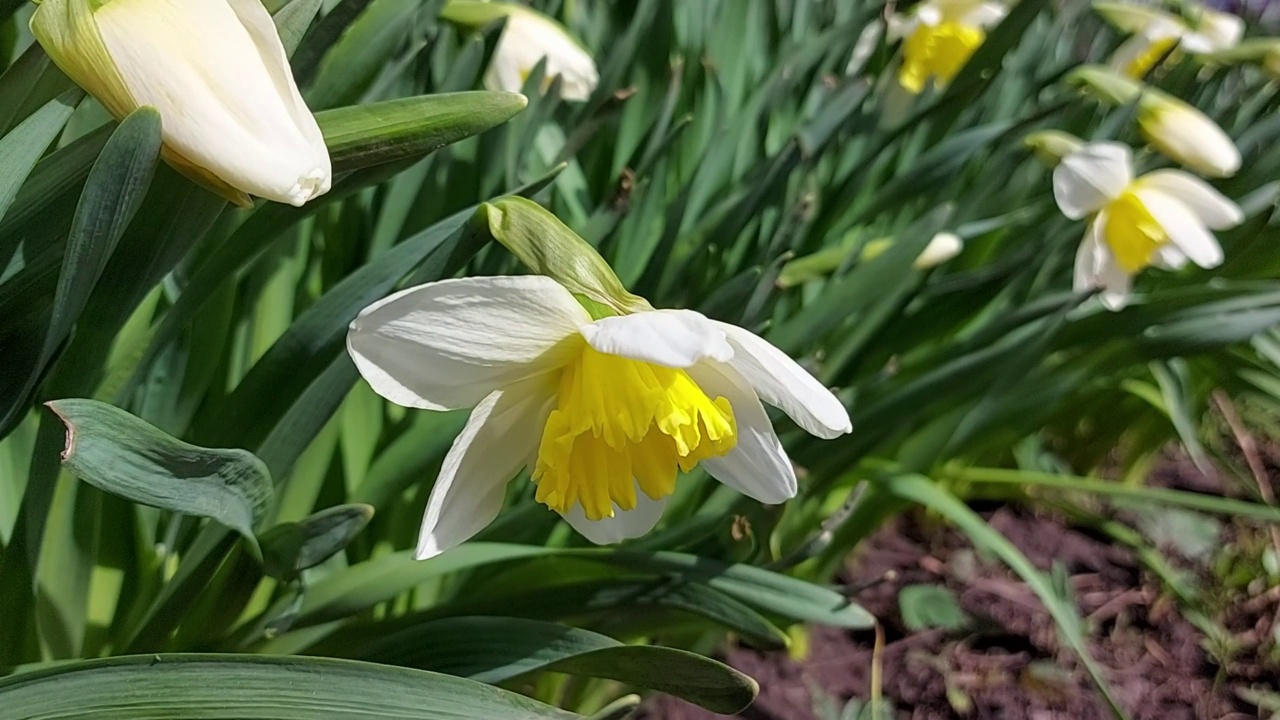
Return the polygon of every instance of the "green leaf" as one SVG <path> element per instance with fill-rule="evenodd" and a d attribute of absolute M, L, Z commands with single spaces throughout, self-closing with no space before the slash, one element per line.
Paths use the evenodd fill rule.
<path fill-rule="evenodd" d="M 532 672 L 553 671 L 614 680 L 641 688 L 662 691 L 724 715 L 739 712 L 750 704 L 759 690 L 754 681 L 724 664 L 690 652 L 660 647 L 630 646 L 595 632 L 537 620 L 497 617 L 455 617 L 424 623 L 385 636 L 361 649 L 360 657 L 468 677 L 496 685 Z"/>
<path fill-rule="evenodd" d="M 253 525 L 267 513 L 272 497 L 272 483 L 263 463 L 249 452 L 237 449 L 206 449 L 177 440 L 125 411 L 103 403 L 81 399 L 65 399 L 46 403 L 66 425 L 66 444 L 62 456 L 63 465 L 73 474 L 96 487 L 138 503 L 179 513 L 209 518 L 239 532 L 256 548 Z"/>
<path fill-rule="evenodd" d="M 83 95 L 82 91 L 73 88 L 49 102 L 0 139 L 0 168 L 5 169 L 0 175 L 0 221 L 4 217 L 17 195 L 19 190 L 48 147 L 59 134 Z"/>
<path fill-rule="evenodd" d="M 55 291 L 52 310 L 44 331 L 38 354 L 28 362 L 16 364 L 20 373 L 2 379 L 5 392 L 0 407 L 0 434 L 27 410 L 31 392 L 53 358 L 58 347 L 62 345 L 83 313 L 121 239 L 140 206 L 150 185 L 160 155 L 161 129 L 159 114 L 154 109 L 144 108 L 134 112 L 118 126 L 95 163 L 75 211 Z"/>
<path fill-rule="evenodd" d="M 282 44 L 288 54 L 293 55 L 322 5 L 324 0 L 291 0 L 273 14 L 273 20 L 281 39 Z"/>
<path fill-rule="evenodd" d="M 401 552 L 370 560 L 326 577 L 310 589 L 299 612 L 298 624 L 313 623 L 359 613 L 439 575 L 498 562 L 548 555 L 576 558 L 665 575 L 674 575 L 686 581 L 704 584 L 749 606 L 792 619 L 860 629 L 872 627 L 875 619 L 864 609 L 833 590 L 761 568 L 673 552 L 647 553 L 584 549 L 566 549 L 508 544 L 471 542 L 430 560 L 415 561 L 411 552 Z"/>
<path fill-rule="evenodd" d="M 364 529 L 374 514 L 374 509 L 369 505 L 351 504 L 329 508 L 313 514 L 297 522 L 280 523 L 261 534 L 260 540 L 267 572 L 276 577 L 287 579 L 295 577 L 303 570 L 316 566 L 343 549 Z"/>
<path fill-rule="evenodd" d="M 473 135 L 477 135 L 504 123 L 526 107 L 527 101 L 523 95 L 503 92 L 476 91 L 413 97 L 323 111 L 316 116 L 329 150 L 335 174 L 407 158 L 417 158 Z"/>
<path fill-rule="evenodd" d="M 947 587 L 936 585 L 910 585 L 899 590 L 898 602 L 904 624 L 910 631 L 917 632 L 937 628 L 952 630 L 962 629 L 970 620 L 959 605 L 953 593 Z"/>
<path fill-rule="evenodd" d="M 0 136 L 7 134 L 13 127 L 31 114 L 34 110 L 76 86 L 54 64 L 51 59 L 37 43 L 32 43 L 13 64 L 0 77 Z"/>
<path fill-rule="evenodd" d="M 69 663 L 0 680 L 0 720 L 163 720 L 168 718 L 262 720 L 348 720 L 359 717 L 411 720 L 466 720 L 483 717 L 506 720 L 567 720 L 582 717 L 482 683 L 435 673 L 346 660 L 319 658 L 231 655 L 172 654 L 133 656 Z"/>

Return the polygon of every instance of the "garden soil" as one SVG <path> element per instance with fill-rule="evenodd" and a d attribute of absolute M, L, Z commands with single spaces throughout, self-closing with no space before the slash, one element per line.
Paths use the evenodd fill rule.
<path fill-rule="evenodd" d="M 1050 617 L 1028 586 L 998 563 L 975 552 L 964 536 L 922 513 L 902 515 L 866 540 L 851 559 L 845 579 L 853 597 L 881 620 L 885 636 L 882 657 L 883 697 L 893 703 L 895 718 L 1087 720 L 1112 717 L 1071 652 L 1060 643 Z M 1235 652 L 1222 653 L 1186 618 L 1173 597 L 1132 551 L 1058 514 L 1005 504 L 974 507 L 1042 570 L 1064 572 L 1088 628 L 1090 649 L 1104 671 L 1121 705 L 1136 720 L 1237 720 L 1273 717 L 1248 700 L 1280 690 L 1276 643 L 1280 590 L 1256 581 L 1229 595 L 1210 615 L 1228 633 Z M 840 720 L 839 710 L 848 698 L 869 698 L 875 633 L 811 627 L 803 658 L 733 646 L 722 659 L 758 680 L 762 690 L 756 703 L 737 717 L 747 720 Z M 897 595 L 903 587 L 916 584 L 943 585 L 950 590 L 969 619 L 964 629 L 910 631 L 903 622 Z M 1236 496 L 1181 457 L 1171 457 L 1154 472 L 1153 485 Z M 721 717 L 671 698 L 650 698 L 639 716 L 650 720 L 699 720 Z M 1227 522 L 1216 539 L 1220 543 L 1241 542 L 1240 533 L 1267 543 L 1265 529 Z M 1164 548 L 1170 562 L 1210 584 L 1211 568 Z M 1272 461 L 1271 481 L 1280 486 L 1280 473 Z"/>

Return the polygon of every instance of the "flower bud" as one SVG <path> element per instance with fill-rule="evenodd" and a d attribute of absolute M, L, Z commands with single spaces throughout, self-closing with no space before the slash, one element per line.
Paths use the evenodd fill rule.
<path fill-rule="evenodd" d="M 947 262 L 960 254 L 963 249 L 963 239 L 951 232 L 939 232 L 933 237 L 925 248 L 913 263 L 913 267 L 918 270 L 927 270 Z"/>
<path fill-rule="evenodd" d="M 320 129 L 298 92 L 279 36 L 269 14 L 257 0 L 44 0 L 31 18 L 31 31 L 56 64 L 119 120 L 140 106 L 156 107 L 163 122 L 163 157 L 174 167 L 234 203 L 250 205 L 249 194 L 298 206 L 330 189 L 331 163 Z"/>
<path fill-rule="evenodd" d="M 1171 159 L 1203 174 L 1215 177 L 1227 177 L 1233 175 L 1241 166 L 1241 156 L 1233 142 L 1216 123 L 1194 107 L 1161 92 L 1148 90 L 1139 101 L 1138 120 L 1143 136 L 1160 152 Z"/>

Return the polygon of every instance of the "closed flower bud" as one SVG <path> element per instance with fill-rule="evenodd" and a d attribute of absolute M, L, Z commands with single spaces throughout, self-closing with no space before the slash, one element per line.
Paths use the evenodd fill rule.
<path fill-rule="evenodd" d="M 1232 176 L 1241 166 L 1241 156 L 1233 142 L 1217 124 L 1197 109 L 1177 99 L 1155 91 L 1147 91 L 1139 102 L 1138 119 L 1143 136 L 1161 153 L 1173 160 L 1206 175 L 1217 177 Z"/>
<path fill-rule="evenodd" d="M 319 126 L 299 94 L 281 41 L 270 16 L 257 0 L 44 0 L 32 17 L 30 30 L 56 64 L 119 120 L 140 106 L 156 107 L 163 121 L 164 158 L 177 169 L 236 204 L 249 205 L 251 195 L 298 206 L 330 190 L 331 163 Z"/>

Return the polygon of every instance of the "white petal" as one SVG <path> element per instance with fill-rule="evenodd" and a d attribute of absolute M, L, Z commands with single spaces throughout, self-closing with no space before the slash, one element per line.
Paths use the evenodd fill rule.
<path fill-rule="evenodd" d="M 554 403 L 555 378 L 542 375 L 493 392 L 476 407 L 445 458 L 427 504 L 415 555 L 420 560 L 435 556 L 467 540 L 494 520 L 503 505 L 506 484 L 517 474 L 536 450 L 544 425 Z"/>
<path fill-rule="evenodd" d="M 728 363 L 741 375 L 760 398 L 783 411 L 810 434 L 826 439 L 833 438 L 851 431 L 851 421 L 846 409 L 836 396 L 802 367 L 780 350 L 765 340 L 745 329 L 717 321 L 715 325 L 725 333 L 733 350 L 733 357 Z"/>
<path fill-rule="evenodd" d="M 1202 8 L 1198 20 L 1198 26 L 1192 31 L 1187 33 L 1182 40 L 1182 46 L 1191 53 L 1211 53 L 1230 49 L 1239 43 L 1244 34 L 1245 24 L 1243 19 L 1233 14 Z"/>
<path fill-rule="evenodd" d="M 725 363 L 734 355 L 724 332 L 714 323 L 696 311 L 664 309 L 604 318 L 582 327 L 581 333 L 591 347 L 600 352 L 674 368 L 687 368 L 707 358 Z"/>
<path fill-rule="evenodd" d="M 1192 210 L 1208 228 L 1218 230 L 1232 228 L 1243 222 L 1244 216 L 1240 207 L 1201 179 L 1184 172 L 1168 169 L 1154 171 L 1139 178 L 1137 182 L 1139 186 L 1155 189 L 1180 201 Z"/>
<path fill-rule="evenodd" d="M 1098 278 L 1101 289 L 1100 298 L 1103 305 L 1114 312 L 1123 309 L 1127 304 L 1131 293 L 1132 277 L 1119 266 L 1108 249 L 1104 248 L 1103 263 L 1099 269 Z"/>
<path fill-rule="evenodd" d="M 1101 303 L 1110 310 L 1119 310 L 1126 304 L 1131 285 L 1131 278 L 1118 264 L 1109 248 L 1103 240 L 1102 233 L 1105 226 L 1106 214 L 1100 213 L 1090 224 L 1087 234 L 1078 251 L 1075 265 L 1074 288 L 1077 291 L 1100 290 Z"/>
<path fill-rule="evenodd" d="M 1216 239 L 1192 209 L 1177 198 L 1154 188 L 1139 186 L 1135 192 L 1147 210 L 1168 235 L 1171 243 L 1178 247 L 1195 264 L 1206 269 L 1218 266 L 1223 261 L 1223 253 Z"/>
<path fill-rule="evenodd" d="M 730 366 L 704 363 L 689 369 L 690 375 L 710 397 L 725 397 L 732 407 L 737 425 L 737 445 L 725 456 L 702 461 L 700 465 L 713 477 L 728 486 L 762 503 L 777 504 L 794 497 L 797 491 L 797 483 L 793 467 L 773 429 L 765 409 L 744 378 Z"/>
<path fill-rule="evenodd" d="M 666 498 L 654 501 L 642 492 L 637 492 L 637 505 L 633 510 L 627 511 L 615 507 L 615 517 L 594 521 L 587 519 L 581 505 L 576 503 L 569 512 L 561 515 L 577 532 L 593 543 L 599 545 L 612 544 L 645 535 L 655 526 L 661 517 L 666 505 Z"/>
<path fill-rule="evenodd" d="M 981 2 L 966 13 L 962 19 L 962 23 L 983 28 L 988 28 L 1001 22 L 1007 14 L 1006 6 L 998 2 Z"/>
<path fill-rule="evenodd" d="M 486 74 L 486 84 L 512 92 L 521 91 L 525 78 L 540 61 L 546 59 L 546 77 L 550 79 L 558 76 L 562 79 L 561 96 L 567 100 L 583 101 L 587 99 L 598 84 L 598 72 L 593 59 L 557 22 L 538 13 L 524 8 L 514 7 L 507 17 L 507 22 L 494 53 L 490 68 Z"/>
<path fill-rule="evenodd" d="M 1055 169 L 1053 175 L 1054 196 L 1061 211 L 1070 219 L 1077 220 L 1100 209 L 1112 199 L 1121 193 L 1132 180 L 1131 153 L 1127 145 L 1114 142 L 1087 143 L 1079 149 L 1066 155 Z"/>
<path fill-rule="evenodd" d="M 886 22 L 886 41 L 893 42 L 902 39 L 912 34 L 920 24 L 920 20 L 914 13 L 908 14 L 894 13 L 889 16 Z"/>
<path fill-rule="evenodd" d="M 185 0 L 181 3 L 155 0 L 112 0 L 95 13 L 104 44 L 137 103 L 156 107 L 162 116 L 165 144 L 188 161 L 243 192 L 299 206 L 328 188 L 331 175 L 329 157 L 314 119 L 306 109 L 291 79 L 281 42 L 260 3 L 243 0 Z"/>
<path fill-rule="evenodd" d="M 1098 280 L 1100 269 L 1104 261 L 1103 256 L 1105 251 L 1101 235 L 1102 229 L 1105 225 L 1106 213 L 1100 213 L 1090 224 L 1085 236 L 1078 249 L 1074 266 L 1073 289 L 1077 292 L 1091 291 L 1101 286 Z"/>
<path fill-rule="evenodd" d="M 577 331 L 580 324 L 590 321 L 590 316 L 561 285 L 543 276 L 465 278 L 435 282 L 404 290 L 366 308 L 351 324 L 346 345 L 360 372 L 378 394 L 403 406 L 440 410 L 472 407 L 495 389 L 565 364 L 581 346 Z"/>
<path fill-rule="evenodd" d="M 1166 243 L 1157 249 L 1155 258 L 1153 264 L 1165 270 L 1176 271 L 1182 269 L 1186 264 L 1188 260 L 1184 253 L 1171 243 Z"/>

